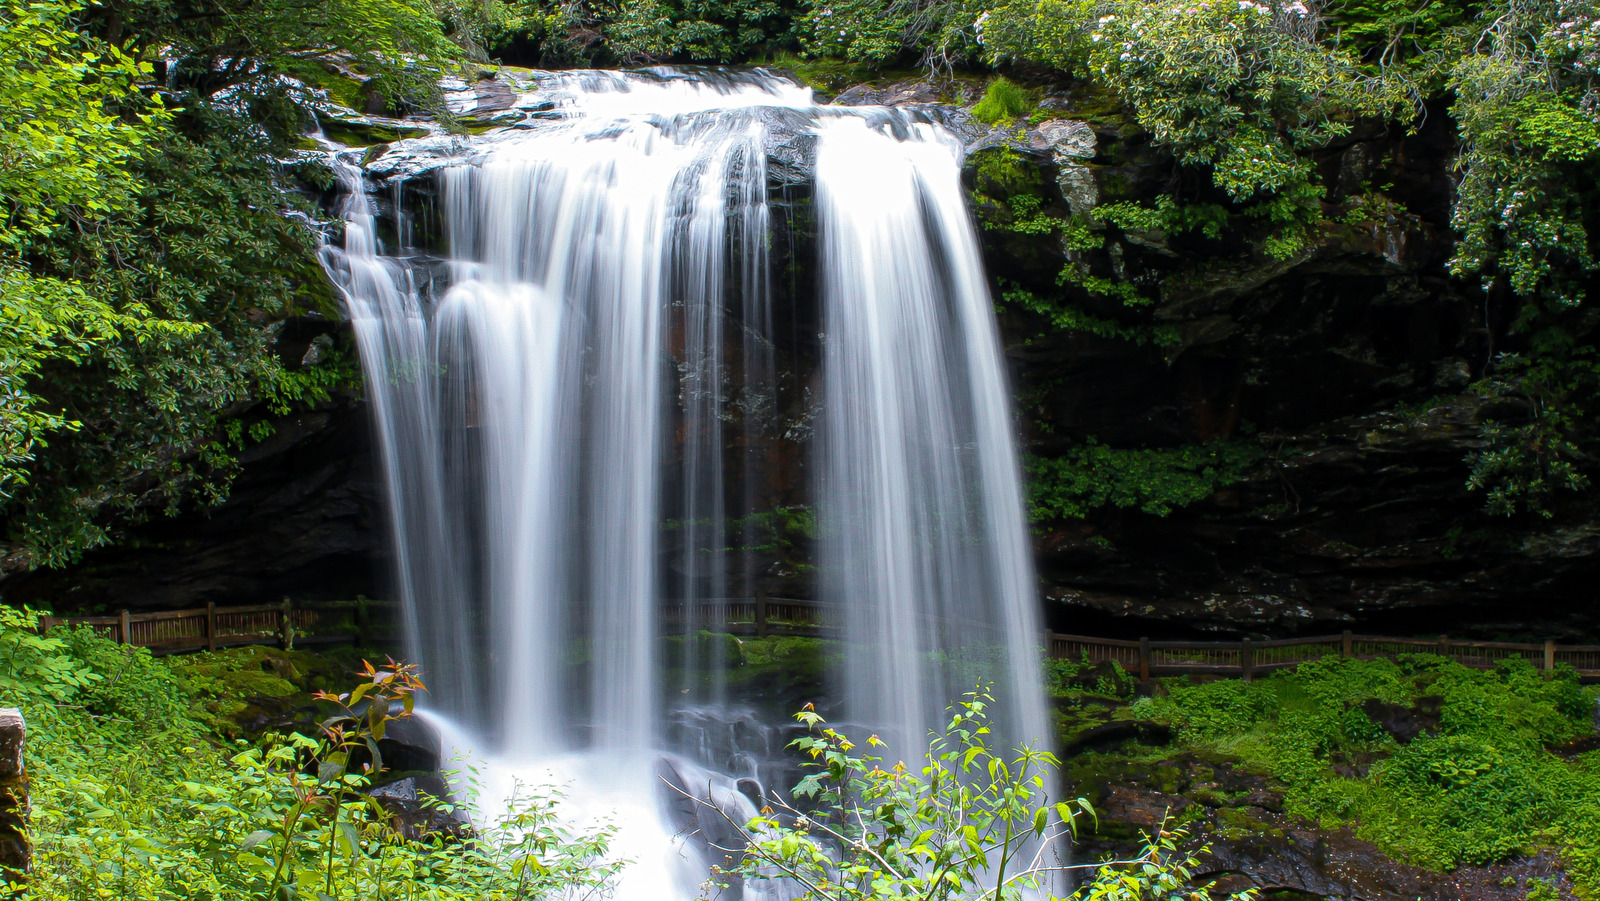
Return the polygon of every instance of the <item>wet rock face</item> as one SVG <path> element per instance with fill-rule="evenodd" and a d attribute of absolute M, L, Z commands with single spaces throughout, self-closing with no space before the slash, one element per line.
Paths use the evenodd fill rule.
<path fill-rule="evenodd" d="M 1223 440 L 1256 444 L 1265 456 L 1243 479 L 1163 516 L 1128 507 L 1104 506 L 1081 519 L 1041 523 L 1036 546 L 1049 622 L 1057 631 L 1163 636 L 1213 632 L 1267 636 L 1363 631 L 1582 641 L 1600 630 L 1600 610 L 1587 601 L 1587 587 L 1600 572 L 1600 516 L 1578 494 L 1556 497 L 1552 517 L 1503 518 L 1485 514 L 1483 493 L 1467 491 L 1468 456 L 1483 448 L 1482 421 L 1526 414 L 1490 406 L 1468 387 L 1482 377 L 1515 313 L 1514 302 L 1448 276 L 1453 135 L 1443 111 L 1417 134 L 1404 137 L 1367 127 L 1317 157 L 1328 195 L 1327 217 L 1300 251 L 1281 261 L 1260 252 L 1259 237 L 1233 216 L 1218 237 L 1095 224 L 1104 249 L 1074 252 L 1058 236 L 1036 237 L 991 227 L 981 231 L 992 276 L 1104 321 L 1148 329 L 1143 341 L 1057 327 L 1012 303 L 996 307 L 1017 384 L 1025 452 L 1051 459 L 1095 441 L 1115 449 L 1172 448 Z M 1222 202 L 1126 121 L 1077 119 L 1071 99 L 1051 105 L 1058 119 L 991 133 L 969 149 L 1001 148 L 1039 173 L 1044 212 L 1064 218 L 1116 201 Z M 1058 279 L 1066 266 L 1135 285 L 1150 304 L 1136 308 Z M 1394 210 L 1360 221 L 1340 219 L 1353 194 L 1391 182 Z M 975 187 L 989 196 L 980 158 L 971 165 Z"/>
<path fill-rule="evenodd" d="M 1210 845 L 1210 853 L 1202 857 L 1197 882 L 1217 880 L 1212 892 L 1217 896 L 1252 888 L 1268 893 L 1266 897 L 1316 901 L 1522 901 L 1536 878 L 1566 891 L 1566 879 L 1555 856 L 1549 852 L 1490 866 L 1463 866 L 1447 875 L 1399 863 L 1346 829 L 1326 830 L 1282 812 L 1282 796 L 1266 779 L 1226 766 L 1184 758 L 1160 763 L 1149 776 L 1133 776 L 1103 789 L 1098 799 L 1100 830 L 1080 837 L 1079 857 L 1092 858 L 1104 853 L 1124 857 L 1137 850 L 1137 837 L 1172 817 L 1186 821 L 1196 845 Z"/>
<path fill-rule="evenodd" d="M 78 566 L 63 570 L 39 570 L 3 583 L 5 603 L 48 608 L 62 614 L 124 609 L 139 611 L 274 603 L 286 596 L 305 604 L 380 594 L 385 532 L 381 498 L 373 470 L 365 409 L 350 395 L 317 409 L 277 419 L 271 437 L 239 454 L 242 469 L 226 502 L 209 510 L 191 510 L 171 519 L 159 514 L 121 531 L 114 545 L 89 552 Z"/>

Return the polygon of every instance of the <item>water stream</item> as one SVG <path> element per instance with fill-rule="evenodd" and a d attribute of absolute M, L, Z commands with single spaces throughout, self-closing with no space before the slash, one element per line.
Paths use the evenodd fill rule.
<path fill-rule="evenodd" d="M 387 227 L 356 152 L 335 154 L 345 192 L 345 239 L 324 252 L 356 328 L 385 478 L 407 653 L 425 668 L 432 714 L 485 772 L 484 798 L 505 794 L 514 780 L 562 782 L 578 814 L 619 818 L 618 851 L 634 859 L 620 897 L 692 897 L 706 867 L 662 805 L 662 773 L 696 785 L 737 816 L 755 812 L 736 779 L 759 779 L 777 741 L 762 733 L 758 748 L 723 748 L 725 698 L 726 642 L 702 639 L 715 613 L 685 621 L 676 683 L 668 678 L 659 623 L 662 599 L 705 601 L 756 592 L 750 522 L 771 501 L 780 441 L 799 445 L 821 548 L 812 592 L 845 608 L 845 666 L 833 676 L 843 718 L 891 737 L 897 753 L 914 757 L 945 704 L 981 678 L 996 682 L 1007 739 L 1045 743 L 1048 733 L 1038 664 L 1036 596 L 1023 515 L 1009 394 L 985 276 L 959 180 L 960 141 L 918 111 L 817 106 L 808 90 L 774 74 L 653 72 L 548 74 L 526 87 L 523 106 L 551 111 L 530 126 L 432 146 L 436 164 L 407 176 L 435 189 L 444 246 L 418 251 L 407 239 L 403 190 Z M 799 147 L 817 239 L 809 276 L 820 315 L 816 372 L 791 374 L 780 399 L 779 332 L 773 254 L 778 131 L 789 168 Z M 780 410 L 820 399 L 815 435 L 773 437 Z"/>

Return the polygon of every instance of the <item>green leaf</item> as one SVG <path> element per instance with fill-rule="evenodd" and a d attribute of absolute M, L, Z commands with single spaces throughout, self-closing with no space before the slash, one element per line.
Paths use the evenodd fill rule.
<path fill-rule="evenodd" d="M 274 838 L 277 834 L 270 830 L 263 829 L 254 831 L 248 834 L 241 843 L 240 848 L 241 851 L 249 851 L 266 842 Z"/>

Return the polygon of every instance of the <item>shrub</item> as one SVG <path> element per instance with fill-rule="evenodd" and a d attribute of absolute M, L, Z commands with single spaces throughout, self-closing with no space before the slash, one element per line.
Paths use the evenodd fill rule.
<path fill-rule="evenodd" d="M 1191 854 L 1181 847 L 1187 834 L 1161 826 L 1134 860 L 1057 867 L 1048 854 L 1049 845 L 1094 811 L 1083 798 L 1071 804 L 1049 802 L 1045 783 L 1059 763 L 1051 753 L 1022 748 L 1006 755 L 990 747 L 988 714 L 993 699 L 982 685 L 951 708 L 949 723 L 932 739 L 921 767 L 885 763 L 877 736 L 867 737 L 865 752 L 809 708 L 796 715 L 809 731 L 790 745 L 808 756 L 810 772 L 794 790 L 805 810 L 773 798 L 767 811 L 741 828 L 743 860 L 728 873 L 752 882 L 789 879 L 805 889 L 800 898 L 842 901 L 912 898 L 940 901 L 983 898 L 1004 901 L 1026 897 L 1048 888 L 1062 869 L 1091 869 L 1095 876 L 1071 897 L 1085 901 L 1133 901 L 1150 897 L 1180 897 L 1210 901 L 1208 887 L 1190 885 L 1205 848 Z"/>
<path fill-rule="evenodd" d="M 973 117 L 988 124 L 996 125 L 1028 114 L 1036 105 L 1032 92 L 1001 76 L 989 83 L 982 99 L 972 110 Z"/>

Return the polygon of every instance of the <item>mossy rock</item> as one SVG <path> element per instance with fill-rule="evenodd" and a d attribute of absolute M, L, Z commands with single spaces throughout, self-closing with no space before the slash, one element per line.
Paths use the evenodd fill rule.
<path fill-rule="evenodd" d="M 350 147 L 366 147 L 426 136 L 429 132 L 424 128 L 330 119 L 322 123 L 323 132 L 331 140 Z"/>
<path fill-rule="evenodd" d="M 792 75 L 803 84 L 825 94 L 835 95 L 850 87 L 861 84 L 881 84 L 914 78 L 921 74 L 918 70 L 879 70 L 874 63 L 862 60 L 851 61 L 831 59 L 804 59 L 790 54 L 773 58 L 761 65 Z"/>
<path fill-rule="evenodd" d="M 198 717 L 223 736 L 237 738 L 285 727 L 294 718 L 290 712 L 313 706 L 315 692 L 348 690 L 353 684 L 361 659 L 382 659 L 370 650 L 347 647 L 330 648 L 321 653 L 257 645 L 170 657 L 166 662 L 192 697 Z"/>
<path fill-rule="evenodd" d="M 300 74 L 300 79 L 310 86 L 325 91 L 332 101 L 347 108 L 359 111 L 366 108 L 370 92 L 367 82 L 361 78 L 334 67 L 316 66 Z"/>
<path fill-rule="evenodd" d="M 1221 825 L 1218 831 L 1222 836 L 1233 840 L 1266 839 L 1281 840 L 1285 838 L 1285 831 L 1274 823 L 1259 816 L 1248 807 L 1228 807 L 1217 812 L 1217 816 Z"/>

